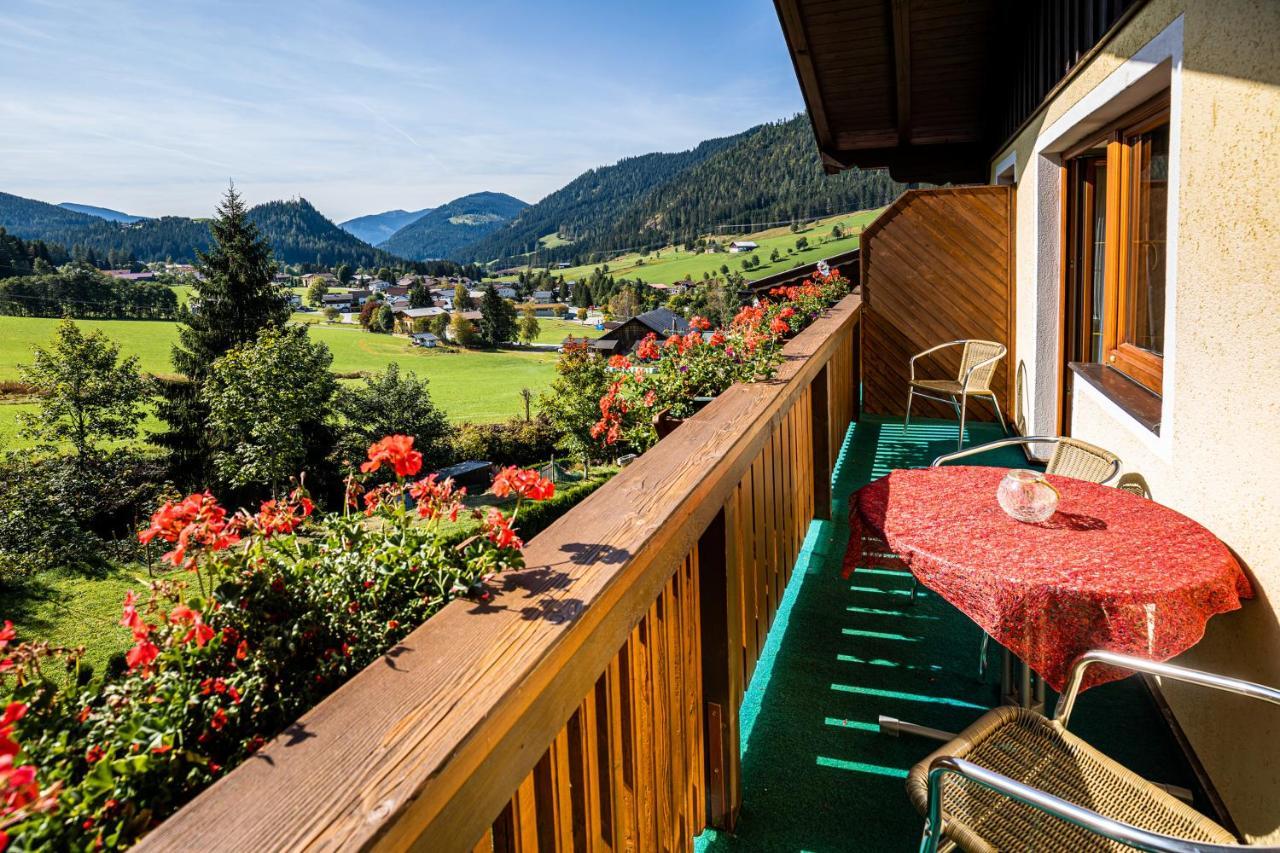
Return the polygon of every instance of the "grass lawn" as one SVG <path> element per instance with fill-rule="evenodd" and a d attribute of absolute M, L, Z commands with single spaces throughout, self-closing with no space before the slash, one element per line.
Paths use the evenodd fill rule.
<path fill-rule="evenodd" d="M 333 370 L 340 373 L 382 371 L 392 362 L 431 380 L 433 398 L 454 420 L 495 421 L 523 410 L 519 390 L 525 387 L 541 393 L 554 377 L 555 354 L 509 350 L 495 352 L 432 350 L 413 347 L 405 337 L 372 334 L 350 325 L 315 324 L 309 328 L 314 339 L 324 342 L 334 355 Z M 170 350 L 177 337 L 177 324 L 163 321 L 107 321 L 77 320 L 85 330 L 98 329 L 120 345 L 123 355 L 138 355 L 141 369 L 153 373 L 170 373 Z M 59 320 L 51 318 L 0 317 L 0 380 L 18 379 L 17 364 L 31 362 L 31 346 L 47 344 Z M 595 334 L 593 329 L 546 319 L 541 321 L 547 342 L 560 342 L 573 325 L 575 334 Z M 9 437 L 16 428 L 16 415 L 23 404 L 0 405 L 0 438 Z"/>
<path fill-rule="evenodd" d="M 711 234 L 724 245 L 736 239 L 756 241 L 760 246 L 754 254 L 761 259 L 761 266 L 748 272 L 748 278 L 754 280 L 857 248 L 861 231 L 879 215 L 880 209 L 838 215 L 822 219 L 804 229 L 794 233 L 787 227 L 769 229 L 751 234 Z M 704 272 L 718 275 L 721 265 L 727 265 L 731 271 L 742 272 L 741 262 L 747 255 L 726 253 L 706 254 L 693 254 L 674 247 L 667 247 L 644 258 L 633 253 L 577 267 L 553 271 L 569 280 L 583 278 L 603 262 L 608 264 L 610 274 L 630 279 L 639 278 L 648 283 L 670 283 L 688 278 L 701 279 Z M 831 228 L 838 223 L 846 236 L 838 240 L 830 239 Z M 805 236 L 811 245 L 803 251 L 795 251 L 795 242 Z M 770 255 L 776 247 L 783 256 L 776 262 L 770 262 Z"/>
<path fill-rule="evenodd" d="M 570 241 L 565 240 L 555 233 L 542 236 L 539 240 L 539 244 L 547 248 L 555 248 L 563 245 L 567 245 Z"/>
<path fill-rule="evenodd" d="M 122 602 L 127 591 L 133 590 L 141 597 L 145 597 L 148 580 L 146 565 L 132 564 L 122 567 L 112 567 L 96 574 L 62 569 L 53 569 L 39 572 L 17 585 L 4 588 L 3 618 L 13 620 L 21 638 L 38 638 L 69 647 L 85 646 L 87 662 L 100 674 L 110 656 L 129 647 L 131 640 L 128 630 L 119 626 Z M 189 575 L 182 573 L 184 581 Z"/>
<path fill-rule="evenodd" d="M 545 318 L 538 318 L 539 324 L 539 333 L 535 342 L 541 344 L 561 344 L 567 336 L 595 338 L 604 333 L 596 329 L 594 324 L 585 324 L 575 321 L 568 321 Z"/>

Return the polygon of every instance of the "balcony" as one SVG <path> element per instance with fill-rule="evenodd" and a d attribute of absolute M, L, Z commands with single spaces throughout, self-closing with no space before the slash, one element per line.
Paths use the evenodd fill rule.
<path fill-rule="evenodd" d="M 833 519 L 812 524 L 742 705 L 742 807 L 733 834 L 709 830 L 697 840 L 698 851 L 812 850 L 911 850 L 920 838 L 921 820 L 906 798 L 903 785 L 909 768 L 938 744 L 916 737 L 880 734 L 877 718 L 882 714 L 945 730 L 959 731 L 997 701 L 998 679 L 993 671 L 983 680 L 976 676 L 980 630 L 944 600 L 927 592 L 912 606 L 907 573 L 879 568 L 859 568 L 848 582 L 840 577 L 848 537 L 847 498 L 859 487 L 898 468 L 927 466 L 938 455 L 955 450 L 955 421 L 915 421 L 905 430 L 901 419 L 867 416 L 850 427 L 833 475 Z M 1143 682 L 1132 678 L 1094 688 L 1082 699 L 1071 727 L 1083 737 L 1144 778 L 1193 789 L 1195 780 Z M 1026 458 L 1015 447 L 980 457 L 987 464 L 1026 468 Z M 966 446 L 1000 437 L 996 424 L 980 423 L 967 430 Z"/>
<path fill-rule="evenodd" d="M 350 848 L 460 850 L 617 850 L 910 849 L 922 826 L 903 789 L 907 769 L 935 746 L 927 740 L 879 733 L 879 713 L 957 731 L 998 700 L 995 676 L 976 677 L 979 629 L 931 593 L 912 606 L 905 573 L 876 567 L 842 580 L 840 566 L 848 538 L 847 499 L 854 489 L 896 468 L 923 466 L 955 444 L 955 420 L 917 420 L 908 431 L 898 417 L 869 414 L 857 390 L 892 385 L 891 377 L 868 375 L 891 361 L 867 350 L 886 335 L 882 313 L 871 318 L 855 293 L 787 344 L 785 363 L 774 381 L 733 387 L 526 546 L 527 570 L 504 577 L 504 587 L 490 603 L 455 602 L 146 838 L 144 849 L 181 849 L 195 836 L 219 849 Z M 1091 691 L 1077 717 L 1079 733 L 1146 778 L 1194 789 L 1193 776 L 1140 681 L 1132 679 Z M 970 423 L 965 443 L 977 443 L 1000 433 L 993 423 Z M 984 461 L 1026 466 L 1017 450 Z"/>

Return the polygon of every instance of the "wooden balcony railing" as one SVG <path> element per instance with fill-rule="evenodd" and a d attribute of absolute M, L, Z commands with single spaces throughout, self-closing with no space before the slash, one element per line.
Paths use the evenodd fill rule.
<path fill-rule="evenodd" d="M 773 382 L 734 386 L 526 545 L 527 570 L 502 577 L 503 588 L 489 604 L 455 601 L 146 838 L 146 850 L 346 848 L 445 850 L 687 850 L 706 824 L 732 828 L 739 801 L 738 708 L 812 518 L 829 515 L 831 467 L 856 409 L 860 298 L 848 297 L 785 346 L 786 361 Z"/>

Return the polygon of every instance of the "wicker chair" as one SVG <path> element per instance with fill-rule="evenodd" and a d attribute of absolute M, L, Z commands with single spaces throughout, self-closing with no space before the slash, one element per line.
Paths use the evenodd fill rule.
<path fill-rule="evenodd" d="M 936 467 L 959 459 L 1008 446 L 1043 444 L 1053 444 L 1054 448 L 1045 473 L 1075 478 L 1096 483 L 1107 483 L 1120 472 L 1120 460 L 1116 455 L 1104 449 L 1074 438 L 1057 436 L 1020 436 L 1001 439 L 981 445 L 942 455 L 933 461 L 931 467 Z"/>
<path fill-rule="evenodd" d="M 1008 351 L 1005 346 L 996 342 L 980 340 L 957 340 L 937 345 L 910 358 L 909 394 L 904 427 L 909 428 L 911 410 L 915 395 L 952 405 L 959 419 L 958 448 L 963 447 L 963 435 L 967 411 L 967 398 L 974 397 L 988 399 L 993 406 L 1003 430 L 1008 431 L 994 391 L 991 384 L 996 367 Z M 945 348 L 962 345 L 959 369 L 955 379 L 916 379 L 916 360 Z"/>
<path fill-rule="evenodd" d="M 1092 664 L 1114 666 L 1255 698 L 1280 706 L 1280 690 L 1234 679 L 1097 650 L 1081 656 L 1073 666 L 1068 686 L 1051 720 L 1026 709 L 1003 706 L 990 711 L 948 743 L 914 766 L 907 777 L 908 796 L 926 820 L 920 851 L 934 853 L 945 839 L 968 853 L 1023 851 L 1128 851 L 1134 849 L 1172 853 L 1243 849 L 1233 834 L 1157 786 L 1136 775 L 1066 730 L 1085 669 Z M 1247 849 L 1280 851 L 1280 846 L 1252 846 Z"/>
<path fill-rule="evenodd" d="M 1059 475 L 1101 484 L 1107 483 L 1119 473 L 1121 466 L 1119 457 L 1107 450 L 1074 438 L 1057 436 L 1017 436 L 1002 439 L 942 455 L 934 460 L 929 467 L 938 467 L 953 461 L 1008 446 L 1041 444 L 1052 443 L 1055 447 L 1046 468 L 1046 474 Z M 985 675 L 990 637 L 984 632 L 980 649 L 979 678 Z M 918 589 L 918 585 L 913 576 L 912 597 L 914 602 Z"/>

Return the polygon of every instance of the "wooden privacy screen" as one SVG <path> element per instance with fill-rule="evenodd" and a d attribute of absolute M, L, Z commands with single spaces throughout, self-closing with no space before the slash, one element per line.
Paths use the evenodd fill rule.
<path fill-rule="evenodd" d="M 501 587 L 491 602 L 454 601 L 246 762 L 144 838 L 139 850 L 184 850 L 196 840 L 204 850 L 353 849 L 456 851 L 688 851 L 705 825 L 732 828 L 740 802 L 739 708 L 813 517 L 829 517 L 831 466 L 855 413 L 859 298 L 851 295 L 785 346 L 786 359 L 774 381 L 732 387 L 525 546 L 527 570 L 500 576 Z"/>
<path fill-rule="evenodd" d="M 861 236 L 861 278 L 864 303 L 862 357 L 863 409 L 870 414 L 903 415 L 907 401 L 910 357 L 942 342 L 970 338 L 1003 342 L 1010 351 L 997 370 L 992 383 L 1006 417 L 1011 417 L 1014 379 L 1012 193 L 1007 185 L 906 191 Z M 918 377 L 954 379 L 957 375 L 960 347 L 918 361 Z M 955 418 L 955 412 L 945 405 L 917 398 L 912 415 Z M 969 416 L 995 420 L 989 404 L 970 402 Z"/>

